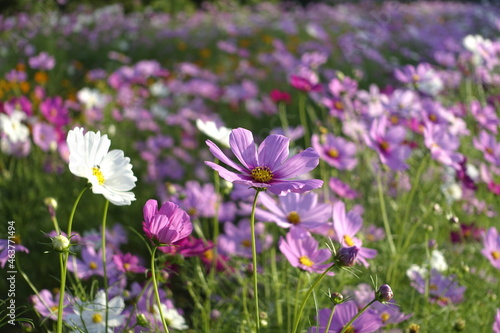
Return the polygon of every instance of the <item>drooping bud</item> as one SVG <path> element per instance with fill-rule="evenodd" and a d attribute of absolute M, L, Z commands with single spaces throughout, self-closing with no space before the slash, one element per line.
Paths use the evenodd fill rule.
<path fill-rule="evenodd" d="M 350 267 L 354 265 L 359 251 L 359 248 L 355 246 L 351 246 L 353 247 L 343 247 L 341 248 L 337 251 L 336 260 L 339 266 L 348 267 Z"/>
<path fill-rule="evenodd" d="M 68 250 L 70 245 L 70 241 L 69 240 L 66 236 L 62 235 L 59 235 L 53 238 L 52 239 L 52 245 L 54 250 L 58 252 L 64 252 Z"/>
<path fill-rule="evenodd" d="M 383 284 L 385 285 L 380 286 L 378 290 L 375 293 L 375 299 L 381 303 L 385 303 L 390 301 L 393 297 L 393 292 L 391 288 L 388 284 Z"/>
<path fill-rule="evenodd" d="M 344 298 L 342 294 L 337 292 L 330 294 L 330 299 L 333 303 L 337 305 L 343 303 Z"/>

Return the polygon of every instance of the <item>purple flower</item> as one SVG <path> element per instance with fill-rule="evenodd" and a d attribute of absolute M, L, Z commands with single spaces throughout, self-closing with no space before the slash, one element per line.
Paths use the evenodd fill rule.
<path fill-rule="evenodd" d="M 387 117 L 383 116 L 373 121 L 368 135 L 365 135 L 365 141 L 368 146 L 376 151 L 379 155 L 381 162 L 389 166 L 393 170 L 405 170 L 409 168 L 405 161 L 411 154 L 411 150 L 408 146 L 403 144 L 405 139 L 406 133 L 405 129 L 402 126 L 388 127 L 388 122 Z"/>
<path fill-rule="evenodd" d="M 129 253 L 125 253 L 127 254 L 121 254 L 113 255 L 113 260 L 115 264 L 117 269 L 122 272 L 142 273 L 146 271 L 144 267 L 140 265 L 138 257 Z"/>
<path fill-rule="evenodd" d="M 297 267 L 305 271 L 321 273 L 328 268 L 332 264 L 321 264 L 331 258 L 330 250 L 326 249 L 318 249 L 318 243 L 306 230 L 299 228 L 293 228 L 286 234 L 286 239 L 282 237 L 280 238 L 279 245 L 280 250 L 285 256 L 293 267 Z"/>
<path fill-rule="evenodd" d="M 178 254 L 184 257 L 200 256 L 214 247 L 213 243 L 210 241 L 205 241 L 201 239 L 198 239 L 192 236 L 188 236 L 172 244 L 175 246 L 168 246 L 159 248 L 162 252 L 174 255 L 174 254 Z"/>
<path fill-rule="evenodd" d="M 53 69 L 55 65 L 55 59 L 47 53 L 42 51 L 39 55 L 29 58 L 29 64 L 32 69 L 49 70 Z"/>
<path fill-rule="evenodd" d="M 69 117 L 69 111 L 64 105 L 63 99 L 59 96 L 53 97 L 45 99 L 40 105 L 40 110 L 47 120 L 51 123 L 58 127 L 68 124 L 70 120 Z"/>
<path fill-rule="evenodd" d="M 472 101 L 470 106 L 470 110 L 472 114 L 476 120 L 481 126 L 483 128 L 497 135 L 497 130 L 500 123 L 500 119 L 498 117 L 495 112 L 495 108 L 488 104 L 482 107 L 480 101 Z"/>
<path fill-rule="evenodd" d="M 383 284 L 385 285 L 380 286 L 378 290 L 377 290 L 375 294 L 375 298 L 381 303 L 386 303 L 390 301 L 394 296 L 393 292 L 391 288 L 388 284 Z"/>
<path fill-rule="evenodd" d="M 19 244 L 18 243 L 18 239 L 16 235 L 13 239 L 0 239 L 0 265 L 3 269 L 9 259 L 9 250 L 13 249 L 17 252 L 22 251 L 28 253 L 29 253 L 29 250 L 23 246 Z M 9 247 L 10 244 L 10 249 Z"/>
<path fill-rule="evenodd" d="M 383 105 L 388 104 L 388 97 L 385 95 L 380 93 L 378 86 L 371 83 L 369 92 L 364 90 L 358 91 L 357 96 L 359 100 L 366 104 L 366 112 L 369 117 L 377 117 L 381 115 L 384 111 Z"/>
<path fill-rule="evenodd" d="M 33 125 L 32 131 L 34 143 L 38 146 L 45 152 L 52 151 L 56 149 L 59 136 L 57 132 L 52 125 L 42 122 L 38 122 Z"/>
<path fill-rule="evenodd" d="M 366 267 L 370 266 L 366 259 L 373 259 L 377 254 L 377 250 L 362 247 L 362 241 L 354 236 L 359 232 L 362 226 L 362 217 L 356 212 L 351 210 L 346 214 L 344 203 L 339 201 L 334 204 L 333 209 L 333 225 L 335 232 L 337 241 L 343 246 L 351 247 L 356 246 L 360 249 L 356 260 L 362 263 Z"/>
<path fill-rule="evenodd" d="M 429 290 L 430 300 L 432 303 L 436 303 L 441 306 L 458 303 L 462 301 L 466 287 L 460 285 L 455 281 L 456 277 L 454 274 L 447 277 L 443 276 L 436 270 L 432 268 L 429 284 Z M 416 290 L 422 294 L 425 294 L 426 284 L 426 279 L 417 271 L 412 271 L 410 276 L 411 284 Z"/>
<path fill-rule="evenodd" d="M 96 275 L 100 276 L 104 276 L 103 266 L 102 259 L 102 250 L 100 249 L 96 252 L 93 246 L 84 246 L 81 252 L 82 260 L 77 259 L 69 260 L 68 265 L 68 269 L 76 275 L 81 279 L 86 279 L 92 276 Z M 107 274 L 111 274 L 111 267 L 113 267 L 111 259 L 111 255 L 108 255 L 107 262 Z"/>
<path fill-rule="evenodd" d="M 45 318 L 49 318 L 53 320 L 57 320 L 58 307 L 59 299 L 59 293 L 54 296 L 48 289 L 43 289 L 36 295 L 30 296 L 30 301 L 32 302 L 35 309 L 39 314 Z M 66 297 L 64 301 L 63 316 L 72 313 L 71 307 L 70 306 L 71 300 L 70 296 L 66 294 Z"/>
<path fill-rule="evenodd" d="M 192 231 L 192 225 L 188 214 L 172 202 L 165 202 L 158 211 L 158 205 L 156 200 L 151 199 L 146 202 L 143 209 L 144 216 L 143 229 L 147 236 L 157 245 L 166 244 L 170 245 L 190 235 Z"/>
<path fill-rule="evenodd" d="M 343 183 L 340 179 L 332 177 L 331 177 L 329 182 L 329 186 L 332 191 L 338 196 L 342 198 L 350 199 L 354 199 L 358 197 L 359 195 L 355 190 L 351 189 L 349 185 L 345 183 Z"/>
<path fill-rule="evenodd" d="M 261 221 L 272 222 L 283 228 L 288 228 L 296 226 L 308 229 L 312 229 L 322 225 L 326 222 L 331 214 L 331 205 L 318 203 L 318 194 L 311 192 L 304 194 L 292 193 L 278 198 L 278 203 L 268 195 L 264 193 L 259 197 L 259 202 L 263 205 L 266 210 L 256 208 L 256 218 Z"/>
<path fill-rule="evenodd" d="M 432 157 L 443 165 L 452 167 L 456 169 L 460 169 L 460 163 L 464 158 L 462 154 L 456 152 L 460 144 L 458 137 L 455 136 L 450 133 L 445 125 L 439 125 L 427 124 L 424 130 L 424 138 L 425 144 L 430 150 Z"/>
<path fill-rule="evenodd" d="M 392 300 L 384 304 L 376 302 L 371 305 L 369 309 L 370 312 L 377 315 L 382 322 L 383 326 L 400 323 L 412 317 L 412 314 L 406 314 L 402 312 L 400 307 Z"/>
<path fill-rule="evenodd" d="M 249 220 L 244 220 L 236 226 L 231 222 L 226 222 L 224 225 L 225 234 L 220 234 L 218 241 L 218 247 L 222 254 L 230 256 L 238 256 L 246 258 L 252 258 L 251 238 L 250 225 Z M 256 249 L 257 253 L 262 252 L 263 248 L 268 248 L 272 241 L 272 235 L 267 234 L 264 240 L 256 239 Z M 263 223 L 256 223 L 255 228 L 255 233 L 260 239 L 262 234 L 263 236 L 265 227 Z"/>
<path fill-rule="evenodd" d="M 322 88 L 318 81 L 319 80 L 317 74 L 308 68 L 306 67 L 300 67 L 298 71 L 294 74 L 290 76 L 290 85 L 295 88 L 301 91 L 308 92 L 314 91 L 312 92 L 320 91 Z"/>
<path fill-rule="evenodd" d="M 358 308 L 354 302 L 345 302 L 336 306 L 335 309 L 329 330 L 325 332 L 325 329 L 328 324 L 328 322 L 332 309 L 323 309 L 318 311 L 319 320 L 318 327 L 314 327 L 309 329 L 308 333 L 336 333 L 340 333 L 344 327 L 358 312 Z M 382 327 L 382 322 L 378 316 L 369 311 L 365 311 L 355 320 L 347 330 L 347 332 L 366 333 L 374 332 Z"/>
<path fill-rule="evenodd" d="M 356 152 L 356 147 L 354 143 L 348 141 L 341 137 L 336 137 L 332 134 L 328 134 L 320 138 L 320 136 L 316 134 L 312 136 L 312 146 L 319 154 L 322 159 L 326 161 L 329 165 L 340 170 L 352 170 L 357 165 Z"/>
<path fill-rule="evenodd" d="M 395 74 L 396 79 L 404 83 L 411 84 L 419 91 L 424 93 L 428 95 L 434 96 L 438 94 L 443 88 L 443 83 L 437 74 L 428 63 L 421 63 L 416 67 L 409 65 L 405 66 L 402 70 L 396 69 Z"/>
<path fill-rule="evenodd" d="M 490 135 L 484 130 L 479 133 L 479 136 L 473 139 L 473 143 L 474 147 L 482 152 L 485 160 L 497 166 L 500 166 L 500 144 L 496 140 L 494 135 Z"/>
<path fill-rule="evenodd" d="M 495 318 L 495 322 L 493 324 L 493 333 L 500 333 L 500 309 L 498 309 Z"/>
<path fill-rule="evenodd" d="M 500 235 L 495 227 L 491 227 L 483 236 L 483 244 L 484 248 L 480 251 L 490 262 L 495 268 L 500 269 Z"/>
<path fill-rule="evenodd" d="M 215 209 L 218 197 L 212 184 L 207 184 L 201 185 L 196 181 L 187 181 L 185 187 L 184 199 L 174 199 L 173 201 L 188 213 L 191 217 L 213 217 L 215 214 Z"/>
<path fill-rule="evenodd" d="M 335 258 L 339 266 L 344 267 L 352 267 L 355 263 L 359 253 L 359 248 L 356 246 L 353 246 L 349 247 L 342 247 L 337 251 L 336 258 Z"/>
<path fill-rule="evenodd" d="M 240 173 L 238 174 L 212 162 L 206 161 L 207 165 L 218 172 L 221 177 L 228 181 L 253 187 L 268 189 L 272 194 L 283 195 L 290 192 L 301 193 L 321 187 L 323 182 L 317 179 L 303 180 L 287 180 L 311 171 L 319 164 L 319 156 L 314 149 L 310 148 L 288 159 L 289 151 L 289 139 L 280 135 L 271 135 L 266 138 L 257 149 L 251 132 L 243 128 L 233 129 L 230 135 L 230 148 L 243 167 L 233 162 L 212 142 L 208 139 L 206 142 L 214 156 Z"/>

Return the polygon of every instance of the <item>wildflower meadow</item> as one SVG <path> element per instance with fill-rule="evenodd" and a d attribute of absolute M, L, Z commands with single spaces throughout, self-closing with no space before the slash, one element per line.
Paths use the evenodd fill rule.
<path fill-rule="evenodd" d="M 166 12 L 152 6 L 133 10 L 117 4 L 96 8 L 80 5 L 64 11 L 55 2 L 41 1 L 31 11 L 0 15 L 0 332 L 187 332 L 292 333 L 449 332 L 500 333 L 500 8 L 489 3 L 365 1 L 332 5 L 253 1 L 251 6 L 223 0 L 202 4 L 199 8 Z"/>

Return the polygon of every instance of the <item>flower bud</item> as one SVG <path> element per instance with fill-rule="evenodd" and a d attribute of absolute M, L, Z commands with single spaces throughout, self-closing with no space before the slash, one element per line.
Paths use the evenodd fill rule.
<path fill-rule="evenodd" d="M 381 303 L 385 303 L 390 301 L 393 297 L 394 296 L 392 290 L 390 286 L 386 284 L 385 284 L 381 286 L 380 286 L 378 290 L 376 291 L 375 296 L 376 300 L 380 302 Z"/>
<path fill-rule="evenodd" d="M 460 332 L 465 330 L 466 325 L 466 321 L 464 319 L 460 318 L 456 320 L 453 327 L 454 330 Z"/>
<path fill-rule="evenodd" d="M 144 327 L 148 327 L 149 325 L 148 319 L 146 317 L 143 313 L 139 313 L 136 317 L 137 324 L 140 326 Z"/>
<path fill-rule="evenodd" d="M 408 332 L 411 333 L 419 333 L 420 331 L 420 325 L 413 323 L 409 325 Z"/>
<path fill-rule="evenodd" d="M 48 197 L 44 199 L 44 203 L 47 207 L 51 218 L 55 218 L 56 215 L 55 212 L 58 206 L 58 205 L 57 201 L 53 198 L 52 197 Z"/>
<path fill-rule="evenodd" d="M 58 252 L 64 252 L 68 250 L 70 245 L 70 241 L 69 240 L 66 236 L 62 235 L 59 235 L 53 238 L 52 239 L 52 245 L 54 250 Z"/>
<path fill-rule="evenodd" d="M 355 246 L 351 246 L 353 247 L 343 247 L 341 248 L 337 251 L 336 260 L 339 266 L 350 267 L 354 265 L 359 251 L 359 248 Z"/>
<path fill-rule="evenodd" d="M 343 303 L 343 301 L 344 299 L 342 294 L 337 292 L 330 294 L 330 299 L 333 303 L 337 305 Z"/>

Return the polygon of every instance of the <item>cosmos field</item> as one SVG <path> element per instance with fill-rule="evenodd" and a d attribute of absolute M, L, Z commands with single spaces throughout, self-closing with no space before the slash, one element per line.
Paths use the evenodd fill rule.
<path fill-rule="evenodd" d="M 4 332 L 320 332 L 351 333 L 388 332 L 500 332 L 500 143 L 498 138 L 500 101 L 500 8 L 485 4 L 416 1 L 405 4 L 396 2 L 329 5 L 258 4 L 251 7 L 206 5 L 196 12 L 162 13 L 147 9 L 128 13 L 119 5 L 62 13 L 51 7 L 0 18 L 0 267 L 0 329 Z"/>

